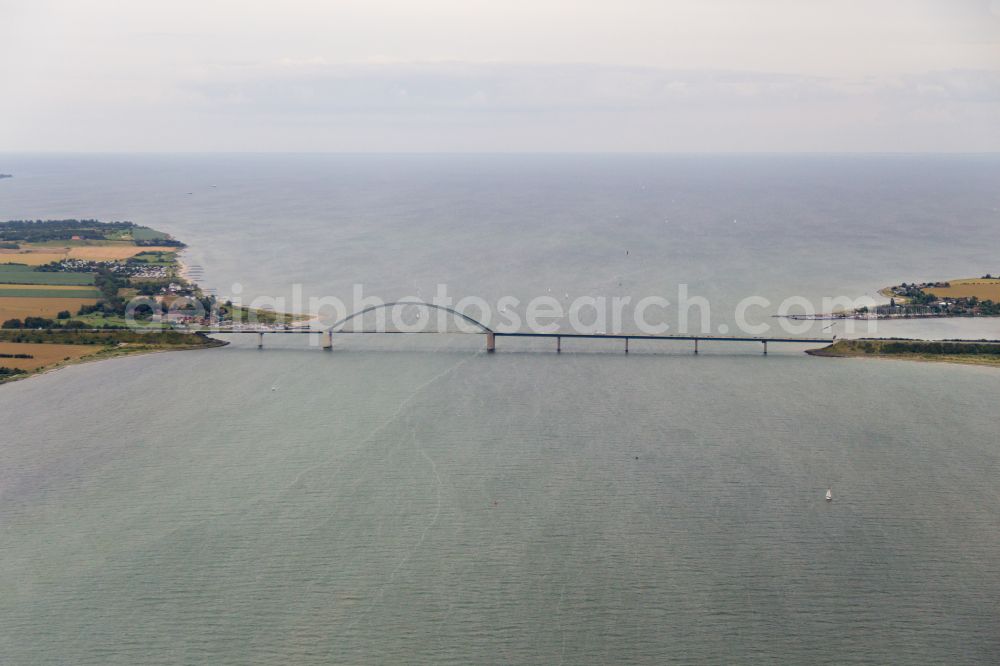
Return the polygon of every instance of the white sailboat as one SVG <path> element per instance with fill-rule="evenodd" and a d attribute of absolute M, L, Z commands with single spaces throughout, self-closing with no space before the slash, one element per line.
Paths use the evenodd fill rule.
<path fill-rule="evenodd" d="M 825 496 L 826 501 L 832 501 L 832 489 L 828 489 Z"/>

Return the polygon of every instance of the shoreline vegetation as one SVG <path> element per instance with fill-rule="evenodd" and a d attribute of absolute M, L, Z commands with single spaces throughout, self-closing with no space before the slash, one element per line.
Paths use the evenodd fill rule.
<path fill-rule="evenodd" d="M 839 310 L 826 313 L 784 315 L 790 320 L 828 320 L 847 319 L 866 320 L 957 317 L 1000 317 L 1000 278 L 988 273 L 978 278 L 962 278 L 942 282 L 904 283 L 880 289 L 878 293 L 889 300 L 888 304 L 861 307 L 853 310 Z"/>
<path fill-rule="evenodd" d="M 1000 278 L 987 273 L 981 277 L 957 279 L 943 282 L 903 283 L 881 289 L 878 293 L 889 300 L 888 304 L 813 315 L 788 315 L 789 319 L 808 320 L 854 319 L 862 320 L 970 317 L 1000 317 Z M 912 339 L 897 339 L 863 338 L 838 340 L 826 347 L 805 352 L 814 356 L 846 358 L 880 358 L 915 361 L 940 362 L 1000 367 L 1000 341 L 977 340 L 953 340 L 935 341 Z"/>
<path fill-rule="evenodd" d="M 903 360 L 954 363 L 1000 367 L 1000 341 L 975 341 L 957 340 L 935 341 L 883 338 L 864 338 L 860 339 L 841 339 L 824 348 L 807 350 L 806 353 L 814 356 L 844 358 L 879 358 Z"/>
<path fill-rule="evenodd" d="M 243 307 L 205 293 L 193 279 L 195 272 L 177 256 L 186 246 L 168 234 L 129 222 L 74 220 L 14 220 L 0 224 L 0 384 L 72 364 L 127 355 L 217 347 L 229 344 L 198 331 L 203 328 L 239 330 L 244 324 L 284 329 L 311 324 L 310 316 Z M 798 319 L 1000 316 L 1000 279 L 987 274 L 983 277 L 934 283 L 903 284 L 881 290 L 890 301 L 888 305 L 822 315 L 790 315 Z M 807 354 L 828 357 L 874 357 L 1000 366 L 1000 341 L 931 341 L 904 339 L 844 339 Z"/>
<path fill-rule="evenodd" d="M 198 333 L 198 327 L 237 328 L 244 322 L 284 329 L 309 318 L 303 315 L 241 307 L 204 293 L 177 256 L 186 246 L 168 234 L 129 222 L 104 222 L 72 219 L 68 220 L 14 220 L 0 223 L 0 384 L 76 363 L 135 354 L 216 347 L 229 344 Z"/>
<path fill-rule="evenodd" d="M 165 351 L 179 351 L 214 348 L 229 345 L 226 341 L 211 338 L 202 333 L 160 332 L 141 332 L 125 330 L 85 331 L 43 329 L 28 331 L 0 330 L 0 350 L 15 349 L 20 353 L 0 352 L 0 384 L 44 373 L 75 364 L 133 355 L 147 354 Z"/>

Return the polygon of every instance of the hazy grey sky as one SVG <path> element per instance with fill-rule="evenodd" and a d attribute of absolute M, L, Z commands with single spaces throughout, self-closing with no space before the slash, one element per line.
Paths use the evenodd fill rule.
<path fill-rule="evenodd" d="M 216 151 L 1000 151 L 1000 0 L 330 0 L 325 2 L 298 0 L 0 0 L 0 150 Z"/>

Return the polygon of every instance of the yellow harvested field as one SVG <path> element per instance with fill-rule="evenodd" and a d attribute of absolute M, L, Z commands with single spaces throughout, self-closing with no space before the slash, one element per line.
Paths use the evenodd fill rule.
<path fill-rule="evenodd" d="M 92 305 L 96 303 L 96 299 L 45 297 L 38 298 L 26 297 L 5 297 L 0 294 L 0 322 L 10 319 L 23 319 L 29 316 L 53 318 L 61 311 L 67 310 L 74 316 L 82 305 Z"/>
<path fill-rule="evenodd" d="M 129 246 L 87 246 L 69 248 L 69 258 L 98 261 L 123 260 L 144 252 L 176 252 L 178 248 L 167 246 L 151 246 L 147 247 Z"/>
<path fill-rule="evenodd" d="M 8 358 L 0 357 L 0 366 L 25 370 L 34 370 L 40 367 L 51 365 L 68 360 L 72 360 L 95 353 L 101 350 L 101 345 L 73 345 L 0 342 L 0 354 L 27 354 L 34 357 L 29 359 Z"/>
<path fill-rule="evenodd" d="M 96 245 L 66 247 L 42 245 L 38 246 L 25 246 L 17 250 L 0 250 L 0 263 L 18 263 L 33 266 L 41 265 L 70 258 L 92 261 L 120 261 L 144 252 L 176 252 L 179 248 L 167 246 L 154 246 L 144 247 L 129 245 L 116 244 L 112 245 Z"/>
<path fill-rule="evenodd" d="M 60 261 L 66 258 L 66 253 L 38 252 L 0 251 L 0 263 L 24 264 L 30 266 L 37 266 L 47 264 L 56 261 Z"/>
<path fill-rule="evenodd" d="M 991 300 L 995 302 L 1000 302 L 1000 279 L 970 278 L 949 281 L 950 286 L 945 288 L 929 288 L 925 290 L 938 298 L 964 298 L 975 297 L 981 300 Z"/>

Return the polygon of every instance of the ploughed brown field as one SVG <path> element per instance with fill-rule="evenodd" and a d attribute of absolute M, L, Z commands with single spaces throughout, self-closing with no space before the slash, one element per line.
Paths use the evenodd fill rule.
<path fill-rule="evenodd" d="M 34 357 L 29 359 L 8 358 L 0 357 L 0 366 L 5 367 L 31 371 L 43 366 L 52 365 L 68 360 L 72 360 L 96 353 L 102 349 L 97 345 L 80 345 L 46 344 L 0 342 L 0 354 L 28 354 Z"/>
<path fill-rule="evenodd" d="M 975 297 L 980 300 L 990 300 L 994 302 L 1000 302 L 1000 279 L 973 278 L 969 279 L 949 280 L 950 286 L 941 288 L 927 288 L 926 291 L 940 298 L 966 298 Z"/>
<path fill-rule="evenodd" d="M 61 311 L 69 311 L 74 317 L 82 305 L 94 305 L 97 299 L 45 297 L 4 297 L 0 291 L 0 322 L 12 319 L 23 319 L 28 316 L 53 318 Z"/>

